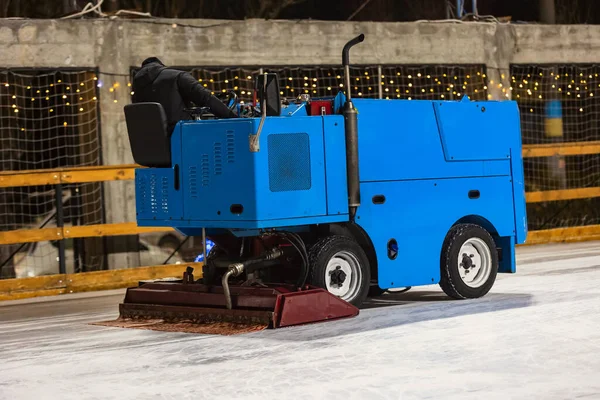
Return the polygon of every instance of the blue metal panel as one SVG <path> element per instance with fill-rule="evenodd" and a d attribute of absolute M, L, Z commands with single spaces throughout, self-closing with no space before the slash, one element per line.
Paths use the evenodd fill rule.
<path fill-rule="evenodd" d="M 505 135 L 510 132 L 515 129 L 506 119 L 506 114 L 517 108 L 516 103 L 507 101 L 503 102 L 474 102 L 465 101 L 461 102 L 435 102 L 434 105 L 446 160 L 451 161 L 464 161 L 509 159 L 510 155 L 510 146 Z"/>
<path fill-rule="evenodd" d="M 327 191 L 327 213 L 330 215 L 343 214 L 348 214 L 348 197 L 346 169 L 345 134 L 343 117 L 338 115 L 323 117 L 323 126 L 325 146 L 326 179 Z"/>
<path fill-rule="evenodd" d="M 143 220 L 148 220 L 150 226 L 157 220 L 165 220 L 181 218 L 182 214 L 182 207 L 181 198 L 174 186 L 174 172 L 172 168 L 150 168 L 146 169 L 135 169 L 136 199 L 136 213 L 139 224 L 143 223 Z"/>
<path fill-rule="evenodd" d="M 256 206 L 254 179 L 254 153 L 249 153 L 248 138 L 252 131 L 252 120 L 248 119 L 190 122 L 182 124 L 182 186 L 184 186 L 185 220 L 208 220 L 232 221 L 255 217 L 257 212 Z M 244 205 L 243 215 L 234 215 L 229 211 L 232 204 Z"/>
<path fill-rule="evenodd" d="M 254 153 L 249 151 L 248 137 L 257 131 L 259 119 L 190 122 L 182 124 L 183 172 L 182 181 L 186 187 L 184 195 L 185 209 L 185 219 L 196 221 L 217 222 L 230 221 L 229 228 L 247 226 L 249 222 L 254 221 L 253 226 L 262 221 L 307 217 L 323 216 L 327 214 L 325 179 L 325 162 L 322 118 L 302 117 L 286 118 L 268 118 L 264 125 L 260 139 L 260 152 Z M 242 214 L 234 214 L 230 210 L 233 205 L 240 205 L 244 208 Z M 285 203 L 285 207 L 277 206 Z"/>
<path fill-rule="evenodd" d="M 492 160 L 483 162 L 483 176 L 509 176 L 511 173 L 511 165 L 510 160 L 506 159 L 504 160 Z"/>
<path fill-rule="evenodd" d="M 168 219 L 179 220 L 183 220 L 184 216 L 184 186 L 181 184 L 182 180 L 182 152 L 181 131 L 181 127 L 178 123 L 174 129 L 171 138 L 171 152 L 173 175 L 174 179 L 177 179 L 177 185 L 174 181 L 171 187 L 175 187 L 170 197 L 171 213 Z"/>
<path fill-rule="evenodd" d="M 513 195 L 514 213 L 516 234 L 515 239 L 516 244 L 523 244 L 527 238 L 528 229 L 527 218 L 527 207 L 525 195 L 525 174 L 523 170 L 523 151 L 521 135 L 521 127 L 520 123 L 519 110 L 517 109 L 512 113 L 506 115 L 506 119 L 512 122 L 512 131 L 511 168 L 511 173 L 513 180 Z"/>
<path fill-rule="evenodd" d="M 498 272 L 501 273 L 516 273 L 516 259 L 515 244 L 514 237 L 503 237 L 497 239 L 498 246 L 502 248 L 502 260 L 499 267 Z"/>
<path fill-rule="evenodd" d="M 281 114 L 281 116 L 295 116 L 293 117 L 302 116 L 307 116 L 306 102 L 303 102 L 298 104 L 293 102 L 288 105 L 282 105 Z"/>
<path fill-rule="evenodd" d="M 325 187 L 325 162 L 322 119 L 310 117 L 297 117 L 293 118 L 274 118 L 265 122 L 260 139 L 260 145 L 261 151 L 257 153 L 254 160 L 255 164 L 256 199 L 258 211 L 255 220 L 260 221 L 306 217 L 323 216 L 327 215 Z M 301 174 L 294 173 L 294 168 L 302 168 L 306 165 L 310 166 L 310 187 L 300 186 L 291 187 L 289 191 L 272 191 L 270 182 L 275 179 L 284 180 L 297 180 L 293 185 L 299 185 L 302 178 Z M 284 135 L 289 138 L 290 135 L 307 137 L 309 150 L 303 150 L 303 146 L 285 146 L 271 149 L 269 145 L 274 143 L 272 136 L 277 135 Z M 275 170 L 269 172 L 269 158 L 287 161 L 283 163 L 270 164 Z M 259 120 L 255 119 L 254 132 L 258 130 Z M 298 156 L 308 157 L 307 164 L 303 161 L 298 159 Z M 297 139 L 287 139 L 291 145 Z"/>
<path fill-rule="evenodd" d="M 405 101 L 401 100 L 385 101 L 373 99 L 355 99 L 354 103 L 358 110 L 359 173 L 361 182 L 413 179 L 434 179 L 470 176 L 484 176 L 483 161 L 449 163 L 445 161 L 432 102 L 428 101 Z M 478 144 L 477 149 L 485 145 Z"/>
<path fill-rule="evenodd" d="M 499 236 L 513 236 L 513 220 L 512 195 L 510 177 L 489 177 L 439 180 L 361 183 L 362 204 L 357 213 L 357 222 L 371 238 L 377 255 L 379 280 L 381 288 L 413 286 L 438 283 L 440 276 L 440 256 L 443 241 L 450 227 L 465 216 L 479 216 L 490 222 L 498 232 Z M 398 257 L 391 261 L 387 256 L 387 242 L 394 237 L 398 243 Z M 371 198 L 376 195 L 384 195 L 386 199 L 384 204 L 376 205 L 372 203 Z M 468 194 L 469 190 L 479 190 L 481 194 L 480 198 L 475 200 L 469 199 Z"/>

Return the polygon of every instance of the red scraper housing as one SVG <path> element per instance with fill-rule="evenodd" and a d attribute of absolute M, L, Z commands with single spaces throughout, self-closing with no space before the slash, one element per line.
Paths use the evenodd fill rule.
<path fill-rule="evenodd" d="M 357 316 L 359 312 L 358 308 L 340 299 L 323 289 L 307 285 L 299 290 L 290 285 L 267 285 L 256 287 L 230 286 L 232 308 L 228 310 L 223 287 L 192 283 L 185 283 L 185 279 L 182 283 L 166 282 L 145 283 L 137 287 L 128 289 L 124 301 L 120 306 L 121 318 L 134 319 L 161 319 L 165 321 L 191 321 L 195 323 L 229 322 L 247 324 L 263 324 L 270 328 L 277 328 Z"/>

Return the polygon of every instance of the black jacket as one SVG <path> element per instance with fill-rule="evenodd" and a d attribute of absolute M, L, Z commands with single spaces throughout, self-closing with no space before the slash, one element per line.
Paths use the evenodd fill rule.
<path fill-rule="evenodd" d="M 167 116 L 169 132 L 173 130 L 178 121 L 191 119 L 191 117 L 184 109 L 192 106 L 192 102 L 198 107 L 209 107 L 214 115 L 219 118 L 228 118 L 236 116 L 226 105 L 198 83 L 189 73 L 165 67 L 158 61 L 146 63 L 136 74 L 132 84 L 133 96 L 132 103 L 147 102 L 159 102 L 163 107 Z"/>

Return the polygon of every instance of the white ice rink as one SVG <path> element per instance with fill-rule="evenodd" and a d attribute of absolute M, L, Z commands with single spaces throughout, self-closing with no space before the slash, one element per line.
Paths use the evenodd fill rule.
<path fill-rule="evenodd" d="M 415 289 L 400 295 L 387 295 L 375 300 L 355 319 L 229 337 L 171 333 L 90 326 L 89 322 L 116 318 L 123 291 L 32 302 L 25 305 L 0 304 L 0 400 L 85 399 L 382 399 L 525 399 L 529 400 L 600 399 L 600 242 L 586 244 L 527 247 L 518 249 L 518 274 L 512 275 L 500 274 L 492 292 L 483 299 L 468 301 L 448 301 L 438 286 Z"/>

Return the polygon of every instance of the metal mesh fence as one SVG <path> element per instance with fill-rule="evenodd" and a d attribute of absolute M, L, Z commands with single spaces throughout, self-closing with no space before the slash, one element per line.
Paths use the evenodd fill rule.
<path fill-rule="evenodd" d="M 6 69 L 0 71 L 0 171 L 18 171 L 68 167 L 101 165 L 101 146 L 99 126 L 98 96 L 95 71 L 91 69 L 61 70 Z M 56 193 L 56 186 L 45 185 L 11 188 L 0 188 L 0 231 L 56 226 L 55 218 L 57 198 L 62 198 L 65 225 L 99 224 L 103 221 L 102 187 L 100 183 L 62 185 L 62 193 Z M 23 267 L 27 275 L 38 275 L 49 269 L 57 271 L 57 242 L 41 242 L 17 246 L 0 246 L 0 263 L 5 264 L 0 276 L 11 276 L 15 268 Z M 98 240 L 92 238 L 67 242 L 67 246 L 83 251 Z M 95 261 L 88 257 L 89 262 L 93 265 Z M 16 250 L 16 256 L 9 257 Z"/>
<path fill-rule="evenodd" d="M 96 79 L 96 71 L 84 69 L 44 71 L 0 70 L 0 166 L 2 171 L 94 165 L 101 164 L 98 103 L 100 80 Z M 518 103 L 521 113 L 524 145 L 600 140 L 599 124 L 600 66 L 546 66 L 512 65 L 510 94 Z M 350 67 L 353 97 L 416 100 L 459 100 L 467 94 L 473 101 L 490 99 L 485 65 L 357 65 Z M 342 67 L 336 66 L 267 66 L 237 68 L 219 67 L 178 68 L 189 71 L 205 87 L 213 93 L 234 90 L 243 102 L 252 100 L 256 76 L 262 72 L 277 72 L 282 97 L 291 99 L 305 93 L 315 97 L 333 96 L 340 90 L 345 91 Z M 134 251 L 140 255 L 140 265 L 162 264 L 185 238 L 166 234 L 147 234 L 140 237 L 92 238 L 66 241 L 67 267 L 74 272 L 104 268 L 108 255 Z M 525 158 L 526 188 L 527 192 L 600 186 L 600 155 Z M 0 189 L 0 230 L 37 228 L 49 219 L 47 226 L 52 226 L 56 195 L 52 186 Z M 596 198 L 527 204 L 530 230 L 600 223 L 600 201 Z M 63 185 L 65 226 L 103 223 L 102 183 Z M 21 276 L 57 272 L 57 242 L 26 244 L 11 261 L 13 266 L 25 265 Z M 184 243 L 170 261 L 192 261 L 202 249 L 192 241 Z M 0 263 L 16 246 L 0 246 Z M 114 94 L 114 85 L 108 85 Z"/>
<path fill-rule="evenodd" d="M 582 143 L 600 140 L 600 65 L 513 65 L 511 68 L 512 98 L 518 102 L 521 114 L 523 144 L 559 144 L 565 142 L 573 142 Z M 587 188 L 600 186 L 600 154 L 525 158 L 524 163 L 526 188 L 527 192 L 551 190 Z M 600 224 L 600 199 L 593 198 L 528 204 L 529 223 L 531 230 L 595 224 Z"/>

